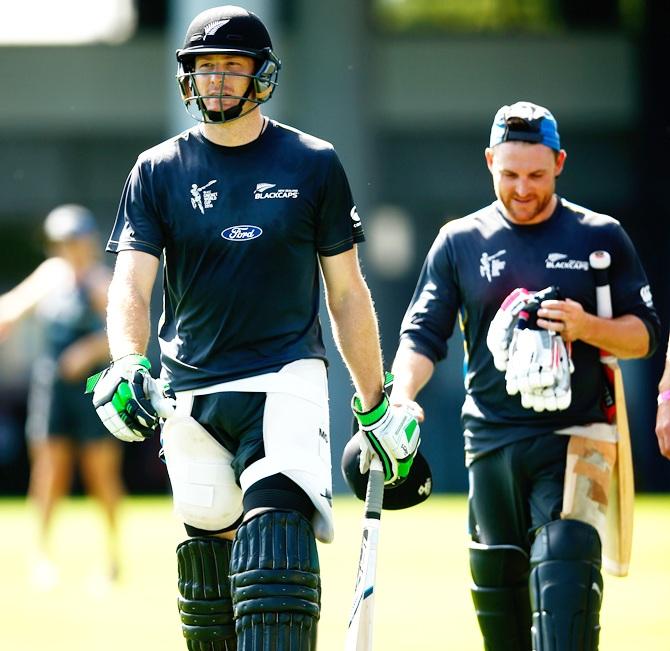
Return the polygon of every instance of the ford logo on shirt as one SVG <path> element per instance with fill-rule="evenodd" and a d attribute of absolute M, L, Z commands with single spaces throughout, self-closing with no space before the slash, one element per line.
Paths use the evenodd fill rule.
<path fill-rule="evenodd" d="M 232 226 L 222 231 L 221 236 L 228 241 L 248 241 L 260 237 L 263 232 L 260 227 L 252 225 L 239 225 L 235 226 Z"/>

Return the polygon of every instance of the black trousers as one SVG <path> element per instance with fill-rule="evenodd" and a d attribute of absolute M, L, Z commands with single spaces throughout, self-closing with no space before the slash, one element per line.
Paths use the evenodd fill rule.
<path fill-rule="evenodd" d="M 567 446 L 570 436 L 552 433 L 512 443 L 474 461 L 469 468 L 469 527 L 473 540 L 489 545 L 514 545 L 528 551 L 538 528 L 550 521 L 559 519 L 562 505 Z"/>

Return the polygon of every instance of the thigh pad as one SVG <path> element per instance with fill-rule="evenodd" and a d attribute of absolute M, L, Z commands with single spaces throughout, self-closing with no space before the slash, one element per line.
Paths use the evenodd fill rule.
<path fill-rule="evenodd" d="M 175 416 L 167 419 L 162 432 L 162 443 L 173 492 L 174 511 L 185 523 L 197 528 L 210 531 L 222 530 L 233 525 L 242 516 L 242 492 L 236 482 L 231 463 L 233 455 L 215 440 L 196 420 L 189 416 Z"/>

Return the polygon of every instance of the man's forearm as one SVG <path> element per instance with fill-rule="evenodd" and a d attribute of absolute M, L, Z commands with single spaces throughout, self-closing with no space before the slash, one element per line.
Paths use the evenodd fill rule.
<path fill-rule="evenodd" d="M 116 359 L 132 353 L 145 353 L 150 335 L 150 320 L 149 305 L 132 285 L 113 280 L 110 286 L 107 313 L 107 328 L 109 348 L 112 359 Z"/>
<path fill-rule="evenodd" d="M 659 393 L 665 391 L 670 390 L 670 339 L 668 342 L 668 346 L 666 350 L 665 365 L 663 373 L 658 386 Z"/>
<path fill-rule="evenodd" d="M 649 332 L 642 319 L 632 314 L 627 314 L 614 318 L 605 318 L 586 312 L 581 304 L 570 299 L 564 300 L 544 300 L 538 312 L 537 326 L 559 333 L 567 341 L 574 341 L 578 340 L 605 351 L 621 359 L 631 359 L 643 357 L 652 352 Z"/>
<path fill-rule="evenodd" d="M 392 401 L 413 401 L 421 390 L 429 381 L 434 371 L 434 363 L 427 357 L 415 351 L 408 346 L 401 344 L 396 354 L 392 369 L 394 377 L 394 385 L 392 395 Z"/>
<path fill-rule="evenodd" d="M 378 326 L 370 295 L 366 287 L 356 291 L 352 291 L 336 303 L 329 301 L 328 305 L 334 339 L 339 351 L 349 371 L 357 393 L 361 397 L 364 409 L 373 408 L 381 396 L 383 369 L 380 347 Z"/>
<path fill-rule="evenodd" d="M 631 359 L 643 357 L 649 352 L 649 334 L 642 320 L 632 315 L 626 315 L 613 319 L 603 319 L 590 314 L 591 326 L 588 330 L 588 335 L 583 337 L 583 341 L 604 350 L 621 359 Z"/>

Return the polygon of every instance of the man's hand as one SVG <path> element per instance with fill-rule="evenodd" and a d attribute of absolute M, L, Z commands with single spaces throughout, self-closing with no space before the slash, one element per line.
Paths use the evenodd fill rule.
<path fill-rule="evenodd" d="M 143 441 L 158 431 L 160 426 L 159 419 L 171 416 L 174 411 L 174 401 L 166 397 L 158 382 L 150 374 L 151 364 L 147 358 L 138 354 L 132 354 L 115 361 L 105 370 L 89 378 L 87 382 L 86 393 L 93 393 L 93 404 L 103 424 L 113 435 L 121 440 L 129 442 Z"/>
<path fill-rule="evenodd" d="M 367 412 L 363 412 L 360 398 L 355 394 L 352 400 L 352 409 L 360 427 L 358 435 L 361 448 L 360 470 L 363 475 L 368 469 L 371 455 L 376 454 L 381 460 L 385 476 L 385 484 L 391 484 L 405 479 L 409 473 L 415 454 L 420 442 L 420 428 L 416 416 L 412 410 L 406 406 L 391 405 L 385 391 L 379 404 Z"/>
<path fill-rule="evenodd" d="M 667 400 L 663 400 L 659 402 L 657 413 L 655 431 L 658 439 L 659 449 L 661 454 L 668 459 L 670 459 L 670 401 Z"/>
<path fill-rule="evenodd" d="M 588 340 L 590 327 L 593 317 L 585 311 L 581 304 L 571 299 L 563 300 L 543 300 L 537 314 L 537 326 L 560 334 L 565 341 Z"/>

